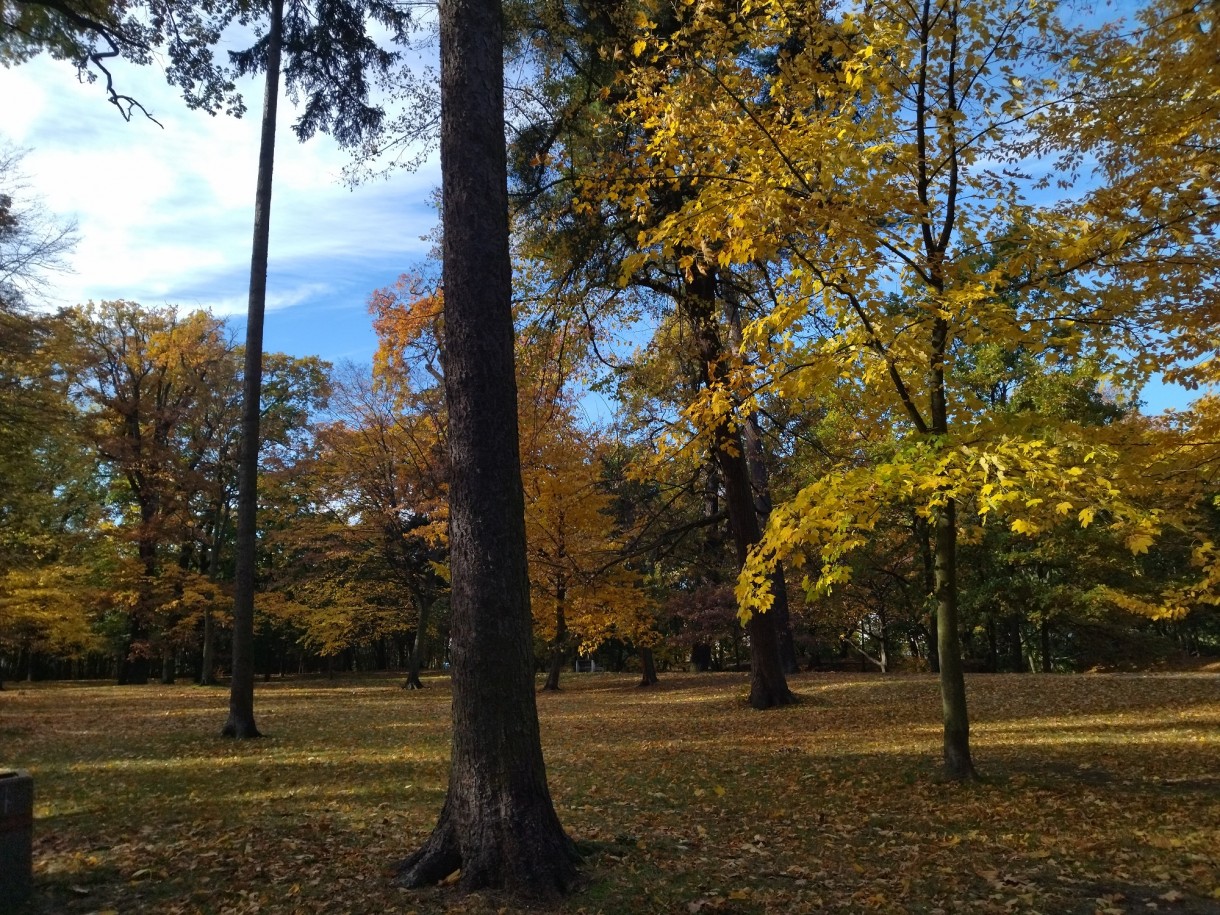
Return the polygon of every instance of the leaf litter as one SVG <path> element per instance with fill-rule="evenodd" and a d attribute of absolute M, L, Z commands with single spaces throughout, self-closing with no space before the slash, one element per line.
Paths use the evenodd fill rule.
<path fill-rule="evenodd" d="M 36 779 L 35 900 L 30 913 L 381 913 L 507 915 L 522 912 L 754 915 L 810 912 L 1015 913 L 1219 913 L 1220 898 L 1220 679 L 1214 676 L 971 676 L 973 751 L 985 780 L 961 786 L 938 779 L 939 699 L 932 676 L 808 674 L 792 678 L 801 705 L 759 714 L 742 705 L 744 676 L 669 674 L 660 689 L 638 690 L 632 675 L 569 675 L 562 692 L 538 698 L 551 788 L 561 819 L 588 855 L 578 891 L 550 908 L 527 907 L 491 894 L 462 895 L 448 886 L 410 893 L 392 884 L 393 864 L 426 838 L 443 803 L 449 747 L 448 681 L 434 677 L 425 691 L 405 692 L 390 678 L 272 681 L 257 690 L 259 725 L 270 737 L 241 744 L 219 738 L 227 694 L 191 686 L 130 687 L 33 684 L 0 693 L 4 764 L 30 769 Z"/>

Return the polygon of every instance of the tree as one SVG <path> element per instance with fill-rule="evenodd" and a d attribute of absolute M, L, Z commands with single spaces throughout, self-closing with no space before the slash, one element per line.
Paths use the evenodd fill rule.
<path fill-rule="evenodd" d="M 135 545 L 134 596 L 129 615 L 130 627 L 122 648 L 121 682 L 145 682 L 159 610 L 169 600 L 161 574 L 168 549 L 191 540 L 191 501 L 205 487 L 198 471 L 202 453 L 190 445 L 214 386 L 224 389 L 224 374 L 234 369 L 223 323 L 200 311 L 180 318 L 175 309 L 146 310 L 132 302 L 116 301 L 82 307 L 65 313 L 62 363 L 73 380 L 74 397 L 83 405 L 87 435 L 108 472 L 111 494 L 128 542 Z"/>
<path fill-rule="evenodd" d="M 221 730 L 222 736 L 245 739 L 261 736 L 254 719 L 254 660 L 253 656 L 257 507 L 258 454 L 261 442 L 260 429 L 263 342 L 275 137 L 283 37 L 284 0 L 272 0 L 263 66 L 265 70 L 264 103 L 261 124 L 247 318 L 242 403 L 242 430 L 239 442 L 235 582 L 233 617 L 233 659 L 230 686 L 229 714 Z"/>
<path fill-rule="evenodd" d="M 1094 447 L 1091 432 L 1071 423 L 1020 425 L 976 420 L 955 378 L 959 355 L 986 338 L 1025 347 L 1046 365 L 1111 353 L 1107 367 L 1133 380 L 1148 372 L 1157 334 L 1177 335 L 1170 317 L 1188 294 L 1184 278 L 1154 279 L 1164 257 L 1188 253 L 1187 265 L 1214 263 L 1193 241 L 1206 236 L 1211 209 L 1187 205 L 1165 220 L 1156 206 L 1113 205 L 1127 193 L 1069 195 L 1048 205 L 1031 204 L 1030 185 L 1010 163 L 1046 166 L 1059 154 L 1077 165 L 1084 100 L 1106 97 L 1087 86 L 1079 61 L 1096 59 L 1110 30 L 1069 29 L 1047 5 L 930 0 L 916 5 L 879 2 L 855 12 L 820 6 L 797 18 L 778 3 L 726 15 L 706 7 L 679 8 L 676 23 L 641 18 L 632 88 L 619 107 L 619 118 L 653 128 L 633 142 L 632 167 L 600 196 L 631 200 L 641 225 L 641 251 L 624 269 L 680 253 L 688 272 L 769 263 L 781 274 L 784 296 L 743 330 L 756 359 L 733 366 L 694 411 L 702 428 L 713 428 L 731 409 L 750 408 L 763 388 L 789 400 L 831 397 L 845 384 L 859 391 L 860 420 L 894 430 L 893 457 L 868 468 L 844 464 L 800 491 L 773 515 L 740 580 L 739 593 L 751 611 L 770 607 L 769 577 L 777 562 L 810 563 L 809 591 L 823 594 L 850 576 L 849 554 L 868 541 L 885 503 L 910 499 L 929 524 L 942 691 L 945 772 L 954 779 L 974 776 L 959 645 L 957 553 L 963 505 L 984 519 L 1004 514 L 1016 532 L 1031 535 L 1070 520 L 1086 525 L 1098 513 L 1133 550 L 1145 549 L 1158 521 L 1113 483 L 1118 451 Z M 654 204 L 665 188 L 686 197 L 677 209 Z M 1136 357 L 1116 359 L 1116 344 Z"/>
<path fill-rule="evenodd" d="M 270 215 L 281 57 L 289 56 L 283 73 L 290 92 L 302 95 L 305 105 L 293 129 L 303 141 L 319 130 L 331 133 L 341 145 L 351 146 L 379 127 L 385 112 L 369 103 L 368 72 L 385 72 L 398 55 L 382 48 L 367 33 L 370 19 L 389 27 L 393 38 L 402 40 L 410 15 L 393 3 L 371 0 L 325 4 L 314 10 L 303 0 L 271 0 L 267 36 L 252 48 L 233 55 L 238 74 L 265 71 L 264 105 L 261 126 L 248 309 L 242 433 L 239 462 L 234 619 L 234 658 L 229 713 L 221 735 L 239 738 L 259 737 L 253 709 L 253 645 L 254 579 L 262 344 L 267 279 Z"/>
<path fill-rule="evenodd" d="M 514 373 L 506 156 L 503 131 L 503 13 L 498 0 L 444 0 L 441 6 L 441 61 L 445 387 L 449 418 L 453 671 L 453 745 L 448 794 L 436 828 L 425 844 L 398 866 L 401 883 L 420 887 L 460 870 L 463 888 L 498 887 L 533 896 L 548 896 L 564 891 L 574 878 L 576 851 L 557 819 L 546 783 L 534 693 L 530 611 Z"/>

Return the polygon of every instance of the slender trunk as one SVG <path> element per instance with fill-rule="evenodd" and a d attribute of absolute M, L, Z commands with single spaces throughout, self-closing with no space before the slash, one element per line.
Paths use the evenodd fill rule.
<path fill-rule="evenodd" d="M 1021 620 L 1019 616 L 1014 614 L 1007 619 L 1009 657 L 1008 662 L 1009 669 L 1014 672 L 1024 672 L 1025 668 L 1023 656 L 1021 632 Z"/>
<path fill-rule="evenodd" d="M 970 752 L 968 715 L 958 626 L 957 547 L 956 499 L 947 496 L 944 504 L 935 512 L 933 558 L 938 651 L 944 725 L 944 771 L 948 777 L 957 780 L 971 779 L 976 776 Z M 943 318 L 934 320 L 932 336 L 933 350 L 931 365 L 931 433 L 942 438 L 948 434 L 947 394 L 944 362 L 949 338 L 949 325 Z"/>
<path fill-rule="evenodd" d="M 642 677 L 638 686 L 643 687 L 648 687 L 658 684 L 659 680 L 656 669 L 654 652 L 651 647 L 641 647 L 639 650 L 642 668 Z"/>
<path fill-rule="evenodd" d="M 417 609 L 417 626 L 409 660 L 407 676 L 402 688 L 411 689 L 422 689 L 423 685 L 420 676 L 423 648 L 431 606 L 422 596 L 417 594 L 415 597 Z"/>
<path fill-rule="evenodd" d="M 236 544 L 235 551 L 235 587 L 229 715 L 222 729 L 222 736 L 245 739 L 260 737 L 254 718 L 254 608 L 257 508 L 257 481 L 260 428 L 263 334 L 268 265 L 270 216 L 282 44 L 283 0 L 271 0 L 271 17 L 267 51 L 264 106 L 261 127 L 250 278 L 243 386 L 242 432 L 239 453 Z"/>
<path fill-rule="evenodd" d="M 203 610 L 203 628 L 201 666 L 199 682 L 203 686 L 215 686 L 217 682 L 215 671 L 215 650 L 216 630 L 215 619 L 209 606 Z M 207 567 L 203 570 L 214 584 L 219 580 L 220 554 L 225 534 L 227 514 L 223 498 L 216 507 L 212 525 L 211 547 L 206 551 Z"/>
<path fill-rule="evenodd" d="M 956 553 L 956 505 L 952 498 L 936 513 L 935 565 L 938 655 L 940 660 L 940 681 L 944 726 L 944 767 L 947 777 L 959 780 L 969 779 L 975 776 L 969 743 L 969 726 L 957 620 Z"/>
<path fill-rule="evenodd" d="M 567 655 L 568 631 L 566 622 L 565 607 L 566 589 L 562 574 L 557 585 L 555 606 L 556 620 L 556 630 L 554 639 L 550 647 L 550 654 L 547 676 L 543 687 L 544 691 L 558 691 L 562 669 Z"/>
<path fill-rule="evenodd" d="M 889 639 L 889 630 L 888 621 L 884 609 L 878 609 L 878 617 L 880 629 L 879 638 L 879 651 L 880 669 L 882 673 L 888 673 L 890 664 Z"/>
<path fill-rule="evenodd" d="M 1050 639 L 1050 629 L 1049 622 L 1045 616 L 1040 622 L 1039 637 L 1040 635 L 1041 661 L 1041 668 L 1043 673 L 1050 673 L 1053 669 L 1053 663 L 1051 654 Z"/>
<path fill-rule="evenodd" d="M 914 527 L 919 546 L 922 560 L 925 598 L 932 598 L 936 590 L 935 567 L 931 534 L 927 520 L 917 516 Z M 929 614 L 928 625 L 924 627 L 928 651 L 929 671 L 939 674 L 940 664 L 937 634 L 938 628 L 935 605 L 933 604 Z"/>
<path fill-rule="evenodd" d="M 440 0 L 440 23 L 444 318 L 446 355 L 445 392 L 449 415 L 452 704 L 453 725 L 449 789 L 437 825 L 422 847 L 398 865 L 398 882 L 409 887 L 428 886 L 460 870 L 461 889 L 494 889 L 542 899 L 567 891 L 576 877 L 577 851 L 557 818 L 547 785 L 535 696 L 532 628 L 517 424 L 503 95 L 503 14 L 499 0 Z"/>
<path fill-rule="evenodd" d="M 201 668 L 198 682 L 203 686 L 216 686 L 215 665 L 215 626 L 213 614 L 210 608 L 206 608 L 203 612 L 203 626 Z"/>

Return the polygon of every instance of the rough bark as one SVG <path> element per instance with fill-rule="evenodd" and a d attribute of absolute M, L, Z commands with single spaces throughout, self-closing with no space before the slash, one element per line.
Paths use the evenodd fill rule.
<path fill-rule="evenodd" d="M 442 0 L 440 7 L 442 128 L 443 266 L 446 355 L 445 391 L 449 416 L 453 733 L 449 790 L 437 825 L 425 845 L 398 865 L 398 882 L 411 888 L 433 883 L 461 869 L 461 889 L 493 888 L 532 898 L 554 897 L 569 888 L 575 878 L 577 852 L 556 816 L 547 785 L 541 746 L 533 674 L 532 639 L 514 373 L 503 90 L 503 27 L 500 0 Z"/>
<path fill-rule="evenodd" d="M 229 714 L 221 732 L 223 736 L 246 739 L 260 737 L 254 718 L 254 609 L 258 454 L 260 446 L 260 426 L 263 338 L 268 262 L 270 215 L 282 43 L 283 0 L 272 0 L 256 192 L 243 383 L 242 431 L 239 452 L 232 656 Z"/>

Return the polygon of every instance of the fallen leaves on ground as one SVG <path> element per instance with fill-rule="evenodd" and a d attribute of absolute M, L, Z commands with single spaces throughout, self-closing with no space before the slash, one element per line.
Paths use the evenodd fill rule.
<path fill-rule="evenodd" d="M 716 915 L 822 912 L 1029 913 L 1220 913 L 1220 680 L 1213 675 L 974 676 L 969 680 L 975 757 L 985 780 L 963 786 L 938 779 L 939 699 L 934 677 L 803 674 L 792 679 L 802 704 L 761 714 L 745 708 L 743 675 L 667 675 L 659 690 L 634 689 L 634 676 L 569 675 L 561 693 L 539 696 L 550 782 L 561 820 L 589 852 L 580 889 L 549 911 L 586 915 L 645 912 Z M 30 769 L 36 779 L 35 915 L 66 913 L 467 913 L 507 915 L 521 911 L 511 901 L 444 888 L 409 893 L 392 884 L 392 865 L 424 840 L 436 820 L 447 780 L 449 694 L 446 681 L 436 677 L 423 692 L 406 692 L 388 677 L 345 681 L 290 680 L 259 685 L 256 711 L 266 739 L 239 743 L 218 738 L 228 694 L 196 687 L 37 684 L 0 692 L 3 763 Z"/>

